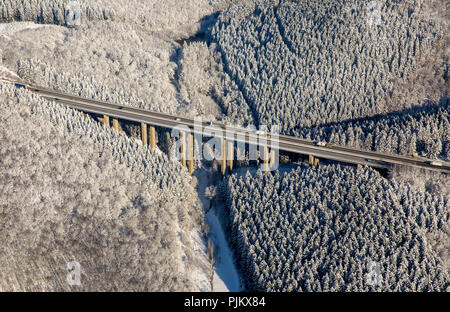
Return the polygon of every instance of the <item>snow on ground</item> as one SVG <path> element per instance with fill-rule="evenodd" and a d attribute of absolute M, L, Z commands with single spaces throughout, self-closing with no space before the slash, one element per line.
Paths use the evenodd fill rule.
<path fill-rule="evenodd" d="M 215 256 L 214 263 L 213 286 L 211 291 L 218 292 L 236 292 L 241 291 L 241 287 L 240 278 L 234 263 L 233 254 L 229 246 L 220 222 L 215 210 L 224 208 L 223 206 L 219 207 L 220 206 L 213 207 L 212 202 L 213 202 L 206 194 L 207 187 L 213 185 L 211 170 L 213 168 L 199 168 L 195 173 L 197 180 L 197 188 L 199 196 L 206 214 L 206 220 L 210 228 L 209 237 L 213 243 Z M 206 246 L 205 242 L 202 243 Z"/>
<path fill-rule="evenodd" d="M 212 210 L 205 216 L 210 226 L 210 237 L 214 243 L 215 253 L 215 269 L 213 279 L 213 291 L 222 292 L 228 291 L 237 292 L 241 290 L 240 279 L 233 261 L 233 256 L 217 216 Z"/>
<path fill-rule="evenodd" d="M 181 266 L 180 271 L 184 273 L 187 271 L 192 282 L 197 291 L 202 292 L 206 292 L 210 291 L 210 287 L 209 274 L 208 270 L 209 266 L 206 247 L 197 229 L 195 228 L 188 233 L 183 233 L 180 226 L 180 222 L 176 223 L 176 229 L 175 229 L 178 234 L 180 246 L 181 254 Z M 194 260 L 189 262 L 193 262 L 196 263 L 188 268 L 187 269 L 186 265 L 189 255 L 186 254 L 186 250 L 189 249 L 183 242 L 182 235 L 189 235 L 189 240 L 190 248 L 193 252 L 192 256 Z"/>
<path fill-rule="evenodd" d="M 199 232 L 191 232 L 190 241 L 191 246 L 192 244 L 193 255 L 196 265 L 190 268 L 190 277 L 196 288 L 201 292 L 207 292 L 211 291 L 210 283 L 209 270 L 209 263 L 207 255 L 207 249 L 204 240 L 201 236 Z"/>
<path fill-rule="evenodd" d="M 14 22 L 10 23 L 0 23 L 0 35 L 3 35 L 7 36 L 12 35 L 17 32 L 20 31 L 28 29 L 34 29 L 44 27 L 51 27 L 47 25 L 37 24 L 36 24 L 32 22 Z"/>
<path fill-rule="evenodd" d="M 208 211 L 205 222 L 209 223 L 210 230 L 209 237 L 214 244 L 215 256 L 215 264 L 211 288 L 211 271 L 210 262 L 208 258 L 208 250 L 206 241 L 202 234 L 196 228 L 189 233 L 182 233 L 178 223 L 176 229 L 180 236 L 189 235 L 189 244 L 193 251 L 193 255 L 187 255 L 184 251 L 188 247 L 180 240 L 182 252 L 180 256 L 182 261 L 182 271 L 188 271 L 192 280 L 198 291 L 241 291 L 240 279 L 233 261 L 233 254 L 230 249 L 226 240 L 225 234 L 220 223 L 220 219 L 214 211 L 210 210 L 212 201 L 204 195 L 206 187 L 212 184 L 210 168 L 199 168 L 198 173 L 199 209 L 204 209 L 205 212 Z M 29 22 L 13 22 L 15 23 L 0 24 L 0 35 L 8 41 L 14 39 L 17 33 L 23 31 L 46 27 L 59 27 L 52 25 L 42 25 Z M 9 70 L 1 64 L 1 52 L 0 54 L 0 78 L 11 80 L 21 80 L 16 74 Z M 190 25 L 191 29 L 183 28 L 172 36 L 180 36 L 179 33 L 186 33 L 190 35 L 198 31 L 200 27 L 199 22 L 194 25 Z M 189 268 L 185 268 L 186 260 L 188 256 L 192 256 L 196 265 Z M 223 207 L 215 207 L 215 209 L 223 209 Z"/>

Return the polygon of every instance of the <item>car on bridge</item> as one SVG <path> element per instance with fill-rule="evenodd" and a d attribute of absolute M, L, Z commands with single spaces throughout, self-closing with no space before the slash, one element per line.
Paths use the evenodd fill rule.
<path fill-rule="evenodd" d="M 264 135 L 268 137 L 270 137 L 270 132 L 268 132 L 264 130 L 257 130 L 253 132 L 257 135 Z"/>
<path fill-rule="evenodd" d="M 442 166 L 442 163 L 439 161 L 428 161 L 425 163 L 435 166 Z"/>
<path fill-rule="evenodd" d="M 322 141 L 317 141 L 319 142 L 315 142 L 316 147 L 317 146 L 321 146 L 323 147 L 327 146 L 327 143 Z"/>

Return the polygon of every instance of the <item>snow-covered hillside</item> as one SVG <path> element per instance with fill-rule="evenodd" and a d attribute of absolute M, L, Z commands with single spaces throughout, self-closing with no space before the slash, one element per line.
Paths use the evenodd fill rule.
<path fill-rule="evenodd" d="M 5 290 L 68 290 L 66 262 L 78 261 L 83 269 L 82 286 L 70 290 L 189 290 L 204 289 L 209 285 L 193 284 L 191 274 L 203 274 L 207 281 L 207 268 L 197 267 L 197 258 L 207 257 L 195 251 L 189 237 L 201 234 L 201 213 L 187 171 L 159 151 L 151 151 L 138 142 L 84 117 L 79 113 L 31 95 L 28 91 L 15 91 L 11 85 L 1 83 L 0 87 L 1 133 L 0 158 L 1 168 L 1 238 L 3 242 L 0 260 L 3 268 L 0 289 Z"/>

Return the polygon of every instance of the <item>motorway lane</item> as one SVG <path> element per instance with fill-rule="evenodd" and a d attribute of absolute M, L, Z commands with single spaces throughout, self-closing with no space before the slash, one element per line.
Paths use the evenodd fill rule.
<path fill-rule="evenodd" d="M 227 130 L 225 134 L 219 134 L 219 137 L 240 142 L 249 142 L 254 143 L 258 142 L 259 136 L 250 129 L 229 126 L 219 122 L 213 122 L 212 126 L 207 122 L 202 122 L 200 127 L 194 128 L 195 123 L 194 119 L 181 117 L 115 104 L 65 94 L 44 88 L 33 86 L 28 86 L 27 89 L 33 91 L 50 100 L 55 100 L 73 108 L 88 112 L 107 115 L 111 117 L 138 122 L 142 122 L 157 126 L 169 128 L 173 128 L 182 125 L 190 128 L 185 130 L 202 135 L 205 127 L 212 128 L 217 127 L 223 131 Z M 365 151 L 339 146 L 328 144 L 324 147 L 318 146 L 314 142 L 284 135 L 279 135 L 278 140 L 268 137 L 266 142 L 260 141 L 258 145 L 271 147 L 271 143 L 278 144 L 279 150 L 315 156 L 316 157 L 358 164 L 367 165 L 379 168 L 389 168 L 392 164 L 403 165 L 449 173 L 450 173 L 450 163 L 439 161 L 443 166 L 430 164 L 430 160 L 422 159 L 416 159 L 403 156 L 391 155 L 377 152 Z"/>

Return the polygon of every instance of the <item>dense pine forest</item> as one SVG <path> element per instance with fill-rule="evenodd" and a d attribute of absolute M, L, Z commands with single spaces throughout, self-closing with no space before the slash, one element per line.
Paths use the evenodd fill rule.
<path fill-rule="evenodd" d="M 166 141 L 166 132 L 157 127 L 157 150 L 141 144 L 140 124 L 120 120 L 118 132 L 100 123 L 102 117 L 78 112 L 0 79 L 0 267 L 0 291 L 212 291 L 227 240 L 231 247 L 229 267 L 238 267 L 243 290 L 306 292 L 335 291 L 446 291 L 450 290 L 450 181 L 446 175 L 398 167 L 383 172 L 367 167 L 355 167 L 321 159 L 318 167 L 307 166 L 298 155 L 282 155 L 286 161 L 274 172 L 261 172 L 247 159 L 235 162 L 235 170 L 222 177 L 217 160 L 196 163 L 194 176 L 168 154 L 173 138 Z M 445 161 L 450 161 L 450 137 L 448 1 L 430 0 L 89 0 L 5 0 L 0 2 L 0 78 L 23 81 L 71 94 L 179 116 L 196 117 L 237 126 L 279 126 L 282 134 L 365 150 Z M 66 283 L 66 261 L 77 259 L 83 267 L 83 285 L 75 289 Z M 209 226 L 211 218 L 224 228 L 223 244 L 215 248 Z M 67 13 L 79 4 L 81 24 L 71 25 Z"/>
<path fill-rule="evenodd" d="M 291 171 L 268 173 L 246 171 L 243 175 L 234 174 L 229 177 L 225 186 L 230 219 L 231 239 L 239 259 L 242 270 L 247 278 L 247 286 L 250 290 L 265 291 L 444 291 L 450 284 L 449 271 L 438 254 L 441 250 L 433 250 L 429 235 L 439 232 L 449 235 L 449 198 L 438 194 L 422 193 L 396 180 L 388 181 L 377 172 L 368 168 L 359 170 L 331 165 L 317 170 L 309 167 L 300 167 Z M 366 279 L 371 270 L 368 266 L 371 261 L 379 263 L 381 278 L 380 284 L 371 285 Z"/>
<path fill-rule="evenodd" d="M 212 32 L 212 37 L 223 57 L 224 68 L 237 83 L 245 99 L 240 105 L 248 105 L 259 124 L 278 124 L 282 133 L 300 135 L 302 128 L 370 116 L 404 108 L 395 106 L 389 99 L 395 81 L 415 70 L 421 55 L 433 48 L 433 44 L 443 38 L 444 31 L 439 23 L 414 11 L 413 7 L 405 7 L 406 1 L 378 1 L 382 20 L 378 26 L 367 22 L 367 1 L 280 1 L 257 1 L 233 8 L 222 14 Z"/>
<path fill-rule="evenodd" d="M 256 124 L 279 124 L 282 132 L 317 141 L 409 156 L 414 153 L 434 159 L 448 160 L 450 141 L 448 89 L 448 52 L 444 49 L 448 38 L 443 22 L 411 1 L 377 1 L 382 18 L 376 26 L 367 22 L 367 1 L 254 1 L 232 8 L 221 14 L 211 34 L 223 68 L 235 82 L 242 94 L 241 100 L 223 104 L 228 112 L 241 112 L 237 119 L 254 120 Z M 413 180 L 426 179 L 418 172 L 393 174 L 396 178 L 387 178 L 368 168 L 358 170 L 337 165 L 326 165 L 319 168 L 301 167 L 295 169 L 283 168 L 273 173 L 262 173 L 251 169 L 238 172 L 229 177 L 224 185 L 224 193 L 229 219 L 230 239 L 249 290 L 270 291 L 445 291 L 449 285 L 448 250 L 449 224 L 448 179 L 438 180 L 439 186 L 419 189 Z M 378 264 L 379 283 L 370 284 L 367 279 L 372 270 L 371 263 Z"/>

